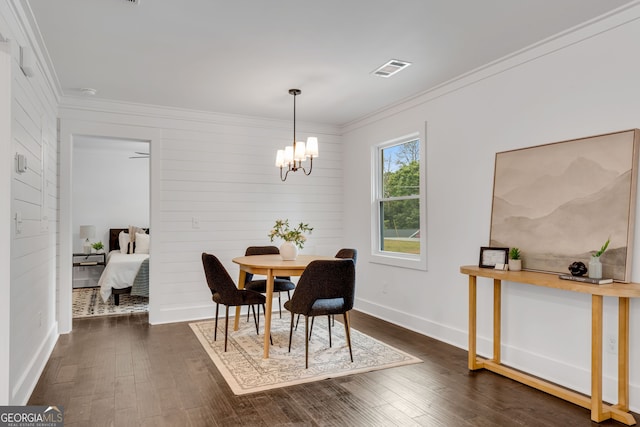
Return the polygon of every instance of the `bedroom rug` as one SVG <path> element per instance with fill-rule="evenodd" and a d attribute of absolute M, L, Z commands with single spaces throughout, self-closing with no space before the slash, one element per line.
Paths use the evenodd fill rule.
<path fill-rule="evenodd" d="M 240 395 L 287 386 L 421 362 L 421 360 L 351 328 L 351 334 L 354 363 L 350 361 L 348 347 L 344 338 L 344 325 L 337 321 L 332 328 L 332 348 L 329 348 L 326 317 L 318 317 L 314 323 L 312 338 L 309 344 L 309 368 L 305 370 L 304 339 L 304 318 L 301 318 L 298 330 L 294 332 L 291 353 L 288 353 L 288 343 L 290 319 L 289 315 L 284 315 L 280 320 L 276 314 L 272 319 L 272 334 L 273 344 L 270 348 L 270 359 L 263 359 L 263 333 L 264 317 L 260 318 L 260 335 L 256 335 L 253 319 L 249 322 L 243 317 L 238 331 L 232 331 L 234 318 L 230 318 L 230 327 L 227 353 L 224 352 L 224 316 L 218 321 L 217 341 L 213 341 L 214 320 L 190 323 L 191 328 L 204 348 L 235 394 Z"/>
<path fill-rule="evenodd" d="M 96 316 L 114 315 L 118 315 L 134 313 L 142 313 L 148 311 L 148 298 L 144 297 L 134 296 L 124 294 L 120 295 L 120 302 L 119 306 L 115 306 L 113 298 L 110 298 L 107 303 L 104 303 L 100 295 L 100 288 L 79 288 L 73 289 L 72 306 L 72 317 L 76 318 Z"/>

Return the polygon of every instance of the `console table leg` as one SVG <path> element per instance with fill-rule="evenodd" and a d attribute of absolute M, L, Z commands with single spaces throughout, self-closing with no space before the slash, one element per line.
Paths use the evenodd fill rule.
<path fill-rule="evenodd" d="M 591 419 L 596 422 L 605 420 L 602 402 L 602 344 L 603 322 L 603 297 L 600 295 L 592 295 L 592 322 L 591 369 Z"/>
<path fill-rule="evenodd" d="M 476 316 L 477 294 L 477 280 L 476 276 L 469 275 L 469 325 L 468 338 L 469 342 L 468 349 L 468 368 L 471 370 L 479 369 L 476 362 Z"/>
<path fill-rule="evenodd" d="M 494 293 L 493 334 L 493 362 L 500 364 L 501 362 L 501 280 L 497 279 L 494 279 Z"/>
<path fill-rule="evenodd" d="M 618 408 L 624 411 L 629 411 L 629 403 L 628 399 L 629 391 L 629 313 L 630 307 L 629 298 L 625 297 L 619 297 L 618 340 Z"/>

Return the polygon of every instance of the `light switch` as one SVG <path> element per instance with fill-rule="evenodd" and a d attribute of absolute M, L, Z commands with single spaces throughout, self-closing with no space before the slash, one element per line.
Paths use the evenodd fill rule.
<path fill-rule="evenodd" d="M 22 220 L 22 216 L 21 212 L 17 211 L 15 215 L 16 227 L 16 233 L 18 233 L 18 234 L 22 232 L 22 225 L 23 221 Z"/>

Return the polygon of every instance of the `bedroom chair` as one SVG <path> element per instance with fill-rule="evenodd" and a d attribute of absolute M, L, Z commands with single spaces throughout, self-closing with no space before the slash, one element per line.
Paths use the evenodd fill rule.
<path fill-rule="evenodd" d="M 279 315 L 281 319 L 282 317 L 281 292 L 287 292 L 289 300 L 291 298 L 290 291 L 295 289 L 295 284 L 291 282 L 290 277 L 280 276 L 274 277 L 274 287 L 273 292 L 278 293 L 279 309 Z M 250 290 L 264 294 L 266 294 L 266 279 L 257 280 L 253 280 L 254 275 L 250 273 L 246 273 L 245 283 L 244 288 Z M 279 249 L 275 246 L 249 246 L 245 252 L 245 256 L 280 254 Z"/>
<path fill-rule="evenodd" d="M 212 294 L 212 299 L 216 304 L 216 310 L 214 336 L 214 342 L 217 337 L 217 329 L 219 304 L 225 305 L 225 338 L 224 351 L 227 352 L 228 323 L 230 306 L 251 306 L 254 316 L 257 335 L 259 332 L 258 319 L 256 316 L 254 306 L 258 304 L 258 316 L 259 314 L 259 306 L 262 305 L 264 312 L 266 297 L 260 293 L 249 290 L 242 290 L 238 289 L 225 268 L 216 256 L 202 252 L 202 261 L 208 286 Z"/>
<path fill-rule="evenodd" d="M 335 258 L 346 259 L 353 259 L 355 266 L 357 259 L 357 249 L 351 248 L 342 248 L 336 253 Z M 330 316 L 332 322 L 329 326 L 329 339 L 331 344 L 331 326 L 335 324 L 335 320 L 334 316 Z M 310 340 L 313 328 L 314 319 L 312 318 L 309 334 L 309 338 Z M 298 315 L 296 322 L 295 328 L 297 331 L 297 328 L 300 316 Z"/>
<path fill-rule="evenodd" d="M 284 304 L 285 309 L 291 311 L 291 318 L 289 342 L 289 353 L 291 349 L 294 322 L 294 318 L 296 314 L 305 316 L 305 368 L 308 368 L 309 324 L 309 317 L 340 314 L 344 316 L 345 337 L 349 348 L 350 358 L 353 363 L 353 357 L 350 336 L 350 329 L 348 313 L 353 307 L 355 288 L 355 267 L 353 259 L 342 259 L 338 260 L 317 260 L 310 263 L 301 276 L 291 299 Z"/>

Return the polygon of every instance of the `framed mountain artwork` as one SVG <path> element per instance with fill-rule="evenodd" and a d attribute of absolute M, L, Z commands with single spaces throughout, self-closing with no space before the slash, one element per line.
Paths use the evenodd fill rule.
<path fill-rule="evenodd" d="M 567 274 L 569 265 L 576 261 L 581 261 L 588 265 L 591 254 L 601 248 L 604 242 L 610 239 L 609 247 L 600 258 L 603 265 L 603 276 L 621 282 L 630 281 L 637 184 L 638 155 L 640 140 L 640 129 L 624 131 L 496 153 L 490 237 L 490 247 L 519 247 L 522 254 L 523 269 L 528 270 Z"/>

